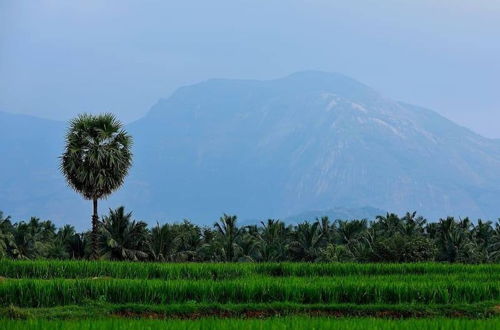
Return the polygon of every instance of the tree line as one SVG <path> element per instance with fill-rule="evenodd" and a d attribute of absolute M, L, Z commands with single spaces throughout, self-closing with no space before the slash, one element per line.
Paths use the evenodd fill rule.
<path fill-rule="evenodd" d="M 174 262 L 283 262 L 287 261 L 316 262 L 424 262 L 428 261 L 474 263 L 491 263 L 500 261 L 500 222 L 482 221 L 472 222 L 469 218 L 457 219 L 450 217 L 431 224 L 415 213 L 408 213 L 401 217 L 392 213 L 376 217 L 375 221 L 359 220 L 330 220 L 327 216 L 291 225 L 275 219 L 269 219 L 256 225 L 238 226 L 237 216 L 224 214 L 213 226 L 199 226 L 188 220 L 178 223 L 157 224 L 151 227 L 144 222 L 133 219 L 132 213 L 125 211 L 124 206 L 110 211 L 96 225 L 97 234 L 95 247 L 92 231 L 78 233 L 73 226 L 68 225 L 58 228 L 50 220 L 44 221 L 34 217 L 27 221 L 12 222 L 11 218 L 0 213 L 0 257 L 15 259 L 95 259 L 94 248 L 97 247 L 99 258 L 107 260 Z"/>

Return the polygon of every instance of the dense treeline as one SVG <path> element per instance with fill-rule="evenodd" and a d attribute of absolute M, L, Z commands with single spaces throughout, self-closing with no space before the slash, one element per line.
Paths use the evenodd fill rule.
<path fill-rule="evenodd" d="M 239 261 L 270 262 L 292 261 L 321 262 L 412 262 L 435 261 L 473 263 L 500 262 L 500 222 L 480 221 L 474 223 L 467 218 L 458 220 L 451 217 L 429 224 L 424 218 L 413 213 L 408 213 L 402 217 L 392 213 L 377 217 L 375 221 L 359 220 L 345 221 L 341 220 L 331 221 L 326 217 L 289 226 L 280 220 L 269 219 L 257 225 L 238 226 L 236 216 L 224 215 L 211 227 L 200 227 L 186 220 L 181 223 L 157 225 L 151 228 L 144 222 L 133 220 L 132 215 L 120 207 L 103 217 L 98 227 L 99 254 L 102 259 L 117 260 L 186 262 L 235 262 Z M 92 255 L 91 232 L 77 233 L 70 224 L 58 229 L 51 221 L 42 221 L 37 218 L 14 223 L 0 212 L 0 257 L 15 259 L 86 259 Z"/>

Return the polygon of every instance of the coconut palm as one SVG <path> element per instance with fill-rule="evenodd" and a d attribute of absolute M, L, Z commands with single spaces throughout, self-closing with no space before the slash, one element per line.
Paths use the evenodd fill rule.
<path fill-rule="evenodd" d="M 244 233 L 239 237 L 238 243 L 240 250 L 240 256 L 238 261 L 252 262 L 261 259 L 259 248 L 259 242 L 257 238 L 258 232 L 257 226 L 248 226 L 240 230 Z"/>
<path fill-rule="evenodd" d="M 14 238 L 12 233 L 13 229 L 13 228 L 12 224 L 10 220 L 10 216 L 4 217 L 3 213 L 4 212 L 0 211 L 0 258 L 6 257 L 8 254 L 9 247 L 13 244 L 13 240 Z"/>
<path fill-rule="evenodd" d="M 101 247 L 103 254 L 102 258 L 113 260 L 130 260 L 135 261 L 147 259 L 150 249 L 147 225 L 145 222 L 132 220 L 132 212 L 126 213 L 124 207 L 122 206 L 114 210 L 110 210 L 109 215 L 103 218 L 103 223 L 100 229 L 101 233 L 100 237 L 101 241 Z"/>
<path fill-rule="evenodd" d="M 132 155 L 131 151 L 132 139 L 122 127 L 121 123 L 111 114 L 96 115 L 82 114 L 70 122 L 66 138 L 65 150 L 61 158 L 60 168 L 70 186 L 86 199 L 93 201 L 92 231 L 92 256 L 95 260 L 98 256 L 97 238 L 99 221 L 98 214 L 98 200 L 106 197 L 121 186 L 132 162 Z"/>
<path fill-rule="evenodd" d="M 27 222 L 22 221 L 14 225 L 14 231 L 11 252 L 12 256 L 17 259 L 34 259 L 39 257 L 42 258 L 47 257 L 50 250 L 51 250 L 55 236 L 55 225 L 50 221 L 40 221 L 39 218 L 33 217 Z"/>
<path fill-rule="evenodd" d="M 269 219 L 265 222 L 261 222 L 262 227 L 258 236 L 260 253 L 263 261 L 281 261 L 285 259 L 288 247 L 288 241 L 289 231 L 283 222 L 279 220 Z"/>
<path fill-rule="evenodd" d="M 233 261 L 240 249 L 239 245 L 237 244 L 237 240 L 242 232 L 236 225 L 237 217 L 225 214 L 224 214 L 214 226 L 218 234 L 218 240 L 221 245 L 221 251 L 222 257 L 224 261 Z"/>
<path fill-rule="evenodd" d="M 343 220 L 338 220 L 337 223 L 338 228 L 337 229 L 339 237 L 339 242 L 343 244 L 348 244 L 352 241 L 357 240 L 367 229 L 368 224 L 367 220 L 363 219 L 361 220 L 353 220 L 349 221 Z"/>
<path fill-rule="evenodd" d="M 381 215 L 377 216 L 375 226 L 377 230 L 381 232 L 385 235 L 394 235 L 403 231 L 403 221 L 399 217 L 399 216 L 393 213 L 387 213 L 385 216 Z"/>
<path fill-rule="evenodd" d="M 172 225 L 168 224 L 160 225 L 157 221 L 157 225 L 151 230 L 151 253 L 153 260 L 158 261 L 174 261 L 177 250 L 179 243 L 178 237 Z"/>
<path fill-rule="evenodd" d="M 201 235 L 201 231 L 199 227 L 192 223 L 188 219 L 184 219 L 181 223 L 173 225 L 174 230 L 176 237 L 178 241 L 178 251 L 176 255 L 176 261 L 194 261 L 196 257 L 196 251 L 201 247 L 202 243 Z"/>
<path fill-rule="evenodd" d="M 322 238 L 322 243 L 325 248 L 329 243 L 331 243 L 332 242 L 334 234 L 334 226 L 331 225 L 330 221 L 328 216 L 324 216 L 320 218 L 318 219 L 317 217 L 316 222 L 320 223 L 319 224 L 319 228 L 320 234 Z"/>
<path fill-rule="evenodd" d="M 84 255 L 84 243 L 81 235 L 76 232 L 74 227 L 70 225 L 65 225 L 57 231 L 53 246 L 49 254 L 49 258 L 62 259 L 66 259 L 70 258 L 75 259 L 81 259 Z"/>
<path fill-rule="evenodd" d="M 418 235 L 423 235 L 425 227 L 427 220 L 421 216 L 417 216 L 417 212 L 416 211 L 411 213 L 407 212 L 405 216 L 401 219 L 403 223 L 402 226 L 402 230 L 403 234 L 411 236 Z"/>
<path fill-rule="evenodd" d="M 492 234 L 491 243 L 489 247 L 488 248 L 488 252 L 489 252 L 491 256 L 491 260 L 495 262 L 499 262 L 500 260 L 500 220 L 498 220 L 496 224 L 495 228 Z"/>
<path fill-rule="evenodd" d="M 307 262 L 315 261 L 319 256 L 321 251 L 320 250 L 322 239 L 320 228 L 319 229 L 320 223 L 318 222 L 310 223 L 306 221 L 297 225 L 294 233 L 294 237 L 290 245 L 290 249 L 295 259 L 301 261 L 309 261 Z"/>

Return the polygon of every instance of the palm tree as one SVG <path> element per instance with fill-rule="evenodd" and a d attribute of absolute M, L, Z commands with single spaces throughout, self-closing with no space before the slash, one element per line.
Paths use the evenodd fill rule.
<path fill-rule="evenodd" d="M 403 222 L 402 227 L 403 225 L 403 234 L 411 236 L 418 235 L 423 235 L 425 227 L 427 220 L 421 216 L 417 216 L 417 212 L 416 211 L 412 213 L 408 212 L 407 212 L 405 216 L 401 219 Z"/>
<path fill-rule="evenodd" d="M 261 258 L 259 248 L 259 242 L 257 238 L 258 230 L 257 226 L 253 225 L 240 230 L 243 232 L 238 240 L 239 250 L 241 255 L 238 261 L 253 262 L 258 260 Z"/>
<path fill-rule="evenodd" d="M 70 258 L 75 259 L 81 259 L 84 255 L 84 243 L 82 239 L 82 235 L 78 234 L 73 226 L 69 225 L 65 225 L 65 226 L 59 229 L 56 235 L 54 245 L 50 253 L 50 258 L 62 259 L 66 259 Z"/>
<path fill-rule="evenodd" d="M 440 220 L 437 226 L 437 245 L 440 251 L 440 255 L 439 257 L 441 261 L 455 262 L 460 261 L 466 261 L 470 260 L 475 252 L 475 248 L 474 243 L 471 239 L 469 231 L 472 225 L 472 224 L 468 218 L 462 220 L 456 221 L 454 217 L 448 217 L 445 219 L 440 219 Z"/>
<path fill-rule="evenodd" d="M 332 241 L 334 232 L 334 228 L 335 227 L 330 224 L 329 216 L 324 216 L 320 218 L 318 219 L 317 217 L 316 222 L 320 223 L 319 224 L 319 228 L 322 239 L 322 245 L 326 247 Z"/>
<path fill-rule="evenodd" d="M 263 261 L 281 261 L 285 259 L 288 246 L 288 239 L 289 231 L 283 222 L 279 220 L 269 219 L 265 222 L 261 222 L 261 229 L 258 236 L 260 253 Z"/>
<path fill-rule="evenodd" d="M 111 114 L 96 115 L 82 114 L 70 122 L 66 138 L 65 150 L 61 158 L 60 168 L 70 186 L 86 199 L 93 201 L 92 231 L 92 256 L 95 260 L 98 256 L 97 240 L 99 219 L 98 214 L 98 200 L 106 197 L 121 186 L 132 162 L 132 155 L 131 151 L 132 139 L 122 128 L 122 124 Z"/>
<path fill-rule="evenodd" d="M 213 262 L 220 261 L 220 255 L 219 251 L 222 249 L 217 239 L 217 232 L 210 228 L 206 227 L 201 230 L 201 238 L 200 247 L 196 250 L 197 261 L 209 261 Z"/>
<path fill-rule="evenodd" d="M 8 255 L 8 251 L 10 246 L 12 246 L 14 237 L 12 233 L 13 229 L 13 228 L 12 224 L 10 220 L 10 216 L 4 217 L 3 213 L 4 212 L 0 211 L 0 258 L 2 258 Z"/>
<path fill-rule="evenodd" d="M 367 225 L 368 223 L 366 219 L 360 220 L 350 220 L 352 221 L 338 220 L 337 223 L 338 227 L 337 230 L 339 237 L 339 242 L 343 244 L 348 244 L 352 241 L 358 239 L 367 229 Z"/>
<path fill-rule="evenodd" d="M 178 242 L 178 237 L 175 232 L 172 225 L 168 224 L 160 225 L 157 221 L 157 225 L 151 230 L 151 252 L 153 260 L 158 261 L 174 261 L 175 255 L 177 250 Z"/>
<path fill-rule="evenodd" d="M 296 259 L 302 261 L 309 261 L 307 262 L 315 261 L 319 257 L 320 253 L 320 249 L 322 241 L 322 235 L 319 228 L 320 224 L 319 222 L 309 223 L 310 222 L 305 222 L 297 225 L 296 229 L 294 233 L 294 240 L 290 244 L 290 251 L 294 254 Z"/>
<path fill-rule="evenodd" d="M 488 246 L 488 250 L 491 256 L 491 260 L 494 262 L 499 262 L 500 260 L 500 220 L 498 220 L 496 224 L 495 228 L 492 234 L 491 243 L 489 247 Z"/>
<path fill-rule="evenodd" d="M 176 237 L 178 241 L 178 250 L 176 256 L 176 261 L 192 261 L 196 259 L 196 255 L 197 251 L 200 247 L 202 245 L 201 232 L 200 228 L 192 223 L 188 220 L 184 219 L 183 223 L 175 224 L 173 226 Z"/>
<path fill-rule="evenodd" d="M 42 230 L 39 218 L 32 217 L 29 222 L 22 221 L 15 224 L 14 239 L 11 254 L 16 259 L 34 259 L 38 257 L 43 257 L 43 252 L 45 243 L 41 241 L 42 235 Z"/>
<path fill-rule="evenodd" d="M 395 234 L 403 231 L 403 223 L 400 218 L 396 214 L 392 213 L 388 213 L 384 216 L 380 215 L 376 217 L 377 222 L 375 224 L 377 228 L 378 229 L 385 235 L 395 235 Z"/>
<path fill-rule="evenodd" d="M 241 232 L 236 223 L 238 217 L 225 214 L 218 220 L 220 221 L 214 224 L 214 228 L 216 229 L 221 242 L 222 252 L 222 257 L 224 261 L 232 261 L 234 260 L 239 249 L 237 242 Z"/>
<path fill-rule="evenodd" d="M 132 212 L 125 214 L 125 208 L 122 206 L 114 210 L 110 210 L 109 215 L 104 217 L 101 229 L 101 246 L 104 258 L 114 260 L 134 260 L 132 261 L 145 260 L 148 256 L 147 251 L 150 251 L 148 236 L 147 224 L 141 221 L 132 220 Z"/>

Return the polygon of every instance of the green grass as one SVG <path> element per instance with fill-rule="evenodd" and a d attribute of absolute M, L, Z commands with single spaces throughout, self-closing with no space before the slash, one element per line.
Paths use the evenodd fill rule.
<path fill-rule="evenodd" d="M 500 329 L 500 319 L 496 318 L 481 320 L 455 319 L 422 319 L 390 320 L 366 318 L 344 319 L 295 317 L 273 318 L 264 320 L 246 319 L 215 319 L 211 318 L 195 320 L 131 320 L 115 319 L 75 321 L 50 321 L 40 320 L 18 321 L 2 321 L 2 328 L 15 330 L 34 329 L 66 329 L 85 330 L 98 329 L 143 330 L 154 329 L 175 330 L 179 329 L 196 330 L 223 330 L 227 329 L 250 330 L 268 329 L 279 330 L 311 329 L 364 330 L 368 329 L 377 330 L 390 330 L 394 329 L 417 330 L 423 329 L 434 330 L 439 329 L 443 330 L 468 329 Z"/>
<path fill-rule="evenodd" d="M 159 305 L 131 304 L 113 304 L 100 302 L 88 303 L 90 304 L 32 308 L 24 308 L 12 306 L 0 307 L 0 317 L 15 319 L 57 319 L 62 320 L 100 318 L 113 317 L 118 316 L 132 318 L 150 317 L 161 318 L 182 318 L 222 316 L 226 317 L 243 318 L 302 315 L 328 316 L 343 317 L 381 317 L 385 318 L 436 317 L 453 317 L 486 318 L 499 315 L 495 312 L 495 302 L 472 304 L 444 305 L 414 304 L 370 304 L 366 305 L 348 304 L 301 304 L 284 302 L 235 304 L 199 303 L 191 302 L 179 304 Z"/>
<path fill-rule="evenodd" d="M 187 263 L 151 263 L 72 261 L 45 260 L 39 261 L 24 261 L 0 260 L 0 276 L 10 278 L 36 278 L 40 279 L 105 277 L 139 279 L 216 279 L 220 280 L 244 277 L 259 276 L 285 277 L 290 276 L 311 277 L 318 276 L 333 277 L 340 276 L 363 275 L 369 276 L 376 275 L 459 275 L 482 274 L 500 277 L 500 264 L 473 265 L 453 264 L 422 263 L 408 264 L 365 264 L 343 263 L 280 263 L 245 264 L 203 263 L 199 264 Z"/>
<path fill-rule="evenodd" d="M 438 329 L 497 327 L 500 301 L 500 264 L 474 265 L 423 263 L 419 264 L 283 263 L 241 264 L 147 263 L 72 261 L 22 261 L 0 260 L 0 328 L 61 328 L 90 329 L 95 319 L 102 319 L 95 323 L 95 329 L 119 329 L 151 328 L 224 329 L 236 324 L 239 330 L 276 328 L 299 329 L 313 325 L 318 328 L 355 329 L 379 328 Z M 345 319 L 351 317 L 405 318 L 428 318 L 428 320 L 388 321 L 369 319 Z M 114 319 L 167 318 L 172 321 L 143 323 Z M 184 321 L 180 319 L 219 317 L 219 320 Z M 247 318 L 265 318 L 265 321 L 241 320 Z M 434 319 L 437 317 L 461 318 L 459 320 Z M 12 322 L 8 319 L 26 319 L 26 322 Z M 338 320 L 323 318 L 332 316 L 343 318 Z M 230 322 L 221 319 L 232 317 Z"/>
<path fill-rule="evenodd" d="M 295 277 L 283 278 L 268 278 L 260 277 L 221 281 L 203 280 L 173 280 L 167 281 L 155 280 L 107 279 L 63 279 L 41 280 L 34 279 L 16 280 L 4 280 L 0 285 L 0 304 L 6 306 L 11 304 L 23 307 L 43 307 L 84 303 L 89 300 L 98 300 L 114 303 L 168 304 L 188 302 L 247 303 L 285 302 L 306 303 L 353 303 L 358 304 L 381 303 L 390 304 L 413 303 L 452 304 L 500 300 L 500 282 L 495 280 L 488 281 L 440 280 L 422 278 L 412 281 L 404 277 L 387 279 L 383 277 L 373 278 L 350 276 L 339 278 L 299 278 Z"/>

